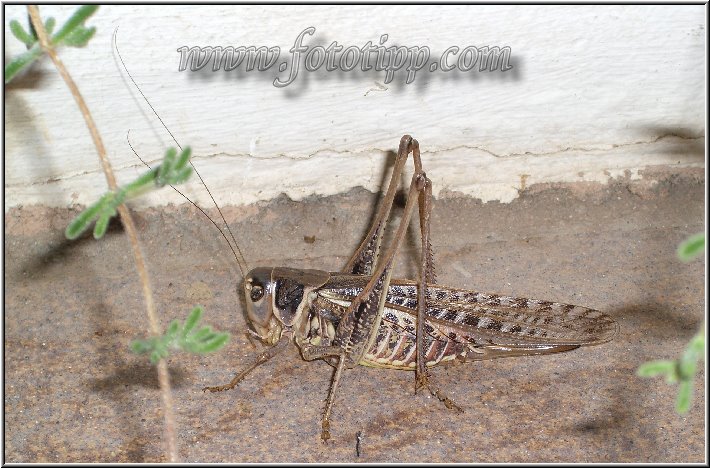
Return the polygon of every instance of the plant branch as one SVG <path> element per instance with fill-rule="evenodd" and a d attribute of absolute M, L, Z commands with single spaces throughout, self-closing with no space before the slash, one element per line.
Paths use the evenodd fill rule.
<path fill-rule="evenodd" d="M 40 45 L 47 53 L 71 92 L 83 116 L 90 133 L 98 154 L 110 189 L 116 191 L 118 186 L 102 140 L 91 114 L 77 86 L 50 43 L 36 5 L 28 5 L 28 11 L 33 25 L 37 34 Z M 121 204 L 117 208 L 133 251 L 136 266 L 142 286 L 149 323 L 149 332 L 156 337 L 161 334 L 146 266 L 138 241 L 137 231 L 133 220 L 125 204 Z M 167 444 L 169 461 L 178 462 L 178 453 L 176 439 L 175 420 L 173 412 L 172 398 L 167 363 L 162 358 L 158 363 L 158 375 L 162 398 L 165 423 L 165 435 Z"/>

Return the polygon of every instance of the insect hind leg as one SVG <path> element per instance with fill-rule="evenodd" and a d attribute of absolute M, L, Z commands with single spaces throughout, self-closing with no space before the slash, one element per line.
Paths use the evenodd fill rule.
<path fill-rule="evenodd" d="M 412 177 L 403 214 L 391 244 L 378 263 L 367 283 L 357 296 L 353 298 L 337 327 L 331 352 L 338 348 L 342 349 L 323 416 L 322 437 L 324 441 L 330 439 L 330 414 L 334 401 L 337 386 L 343 371 L 348 363 L 358 364 L 376 338 L 376 332 L 381 321 L 391 277 L 394 258 L 399 251 L 405 237 L 418 195 L 425 187 L 425 176 L 420 170 L 420 163 Z M 398 178 L 401 173 L 401 166 L 405 161 L 414 141 L 406 134 L 401 141 L 398 159 L 385 202 L 380 209 L 379 219 L 387 220 L 396 188 Z M 357 252 L 353 257 L 356 262 L 363 258 Z M 366 246 L 375 238 L 366 239 L 361 246 Z M 370 232 L 377 234 L 381 228 L 371 228 Z M 320 353 L 330 350 L 316 350 Z"/>
<path fill-rule="evenodd" d="M 418 199 L 421 237 L 421 253 L 418 289 L 417 314 L 416 343 L 415 392 L 425 388 L 448 408 L 463 412 L 462 408 L 455 403 L 430 382 L 430 378 L 426 367 L 425 346 L 424 337 L 425 333 L 426 313 L 428 307 L 427 300 L 427 285 L 435 283 L 436 279 L 433 261 L 433 254 L 430 239 L 430 224 L 432 205 L 432 182 L 426 175 L 423 169 L 417 140 L 413 140 L 412 146 L 415 169 L 423 178 L 423 187 L 419 192 Z"/>
<path fill-rule="evenodd" d="M 383 233 L 389 217 L 399 184 L 400 177 L 404 169 L 409 152 L 416 141 L 409 135 L 405 134 L 401 139 L 387 190 L 378 210 L 374 220 L 367 234 L 344 268 L 344 272 L 365 275 L 370 275 L 378 259 Z"/>

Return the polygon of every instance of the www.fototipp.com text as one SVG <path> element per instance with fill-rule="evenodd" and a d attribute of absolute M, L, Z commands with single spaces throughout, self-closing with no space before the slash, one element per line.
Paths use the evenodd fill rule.
<path fill-rule="evenodd" d="M 428 46 L 384 45 L 388 40 L 388 34 L 382 34 L 377 45 L 369 41 L 362 46 L 345 46 L 333 41 L 329 46 L 304 44 L 305 35 L 314 36 L 316 28 L 310 27 L 303 30 L 297 37 L 286 58 L 280 61 L 281 48 L 277 46 L 227 46 L 181 47 L 176 50 L 180 53 L 179 71 L 197 71 L 205 69 L 211 64 L 211 71 L 231 71 L 243 66 L 246 71 L 267 71 L 278 63 L 279 76 L 274 79 L 273 86 L 286 87 L 295 81 L 302 67 L 309 73 L 323 68 L 327 71 L 352 72 L 358 70 L 384 72 L 384 84 L 392 82 L 396 72 L 406 73 L 406 84 L 413 83 L 419 71 L 429 72 L 458 70 L 463 72 L 478 71 L 498 71 L 505 72 L 513 68 L 510 62 L 512 49 L 508 46 L 451 46 L 434 58 Z"/>

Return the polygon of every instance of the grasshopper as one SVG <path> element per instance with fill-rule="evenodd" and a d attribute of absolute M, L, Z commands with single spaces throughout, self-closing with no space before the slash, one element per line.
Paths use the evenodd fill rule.
<path fill-rule="evenodd" d="M 418 141 L 405 134 L 401 139 L 389 185 L 369 231 L 342 271 L 301 270 L 284 267 L 258 267 L 243 275 L 243 255 L 235 239 L 236 251 L 223 231 L 205 211 L 173 186 L 176 191 L 205 215 L 220 232 L 230 247 L 244 278 L 248 332 L 269 346 L 226 385 L 206 387 L 202 391 L 216 392 L 232 389 L 254 369 L 280 353 L 291 343 L 297 346 L 306 361 L 322 359 L 335 367 L 321 422 L 321 439 L 330 440 L 330 417 L 343 371 L 359 365 L 381 368 L 415 370 L 415 392 L 425 389 L 451 409 L 462 412 L 461 408 L 431 383 L 427 368 L 454 360 L 477 361 L 497 358 L 558 353 L 610 341 L 618 332 L 618 324 L 608 315 L 586 307 L 533 299 L 511 297 L 453 288 L 437 284 L 429 234 L 432 205 L 432 184 L 423 169 Z M 394 258 L 401 246 L 416 203 L 419 209 L 421 248 L 419 277 L 417 281 L 391 278 Z M 403 214 L 392 242 L 382 259 L 379 258 L 382 237 L 396 194 L 397 186 L 410 152 L 416 168 L 412 177 Z M 118 49 L 114 31 L 114 47 L 126 73 L 163 126 L 180 148 L 179 144 L 128 71 Z M 211 197 L 223 221 L 224 217 L 210 192 Z M 234 241 L 234 236 L 225 220 L 225 226 Z"/>
<path fill-rule="evenodd" d="M 249 372 L 280 353 L 291 343 L 295 344 L 306 361 L 322 359 L 335 367 L 321 422 L 321 437 L 324 442 L 330 439 L 330 417 L 343 371 L 357 365 L 415 371 L 415 392 L 425 389 L 450 409 L 464 411 L 432 383 L 427 368 L 454 360 L 475 361 L 495 358 L 558 353 L 610 341 L 618 331 L 618 324 L 609 316 L 594 309 L 548 301 L 489 294 L 443 286 L 436 283 L 433 254 L 429 237 L 432 205 L 432 183 L 423 170 L 418 141 L 405 134 L 401 139 L 389 185 L 369 231 L 342 271 L 301 270 L 285 267 L 260 267 L 252 269 L 245 277 L 246 316 L 250 333 L 269 347 L 226 385 L 207 387 L 203 391 L 217 392 L 234 388 Z M 421 256 L 418 280 L 392 279 L 393 261 L 403 242 L 415 205 L 418 206 L 421 237 Z M 415 165 L 402 217 L 390 246 L 380 258 L 381 241 L 397 190 L 398 183 L 410 152 Z"/>

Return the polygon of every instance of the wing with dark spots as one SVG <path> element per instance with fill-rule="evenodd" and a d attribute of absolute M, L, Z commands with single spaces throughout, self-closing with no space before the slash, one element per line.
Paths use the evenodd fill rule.
<path fill-rule="evenodd" d="M 471 348 L 487 352 L 481 354 L 481 359 L 490 359 L 495 357 L 553 353 L 565 351 L 579 347 L 599 344 L 612 340 L 618 331 L 618 324 L 608 315 L 596 310 L 580 306 L 533 299 L 512 297 L 431 285 L 428 289 L 427 333 L 433 340 L 450 340 L 468 344 Z M 383 326 L 404 327 L 409 334 L 416 327 L 417 284 L 407 280 L 391 280 L 385 308 L 403 313 L 409 319 L 389 320 L 387 314 L 383 317 Z M 319 293 L 325 297 L 348 301 L 360 291 L 363 280 L 350 276 L 338 279 L 326 285 Z"/>
<path fill-rule="evenodd" d="M 428 319 L 434 326 L 444 328 L 457 328 L 463 340 L 472 340 L 484 346 L 499 346 L 529 350 L 537 350 L 551 346 L 584 346 L 600 344 L 612 340 L 618 331 L 618 324 L 609 316 L 599 311 L 585 307 L 533 299 L 519 298 L 452 289 L 436 288 L 433 295 L 440 294 L 428 303 Z"/>

